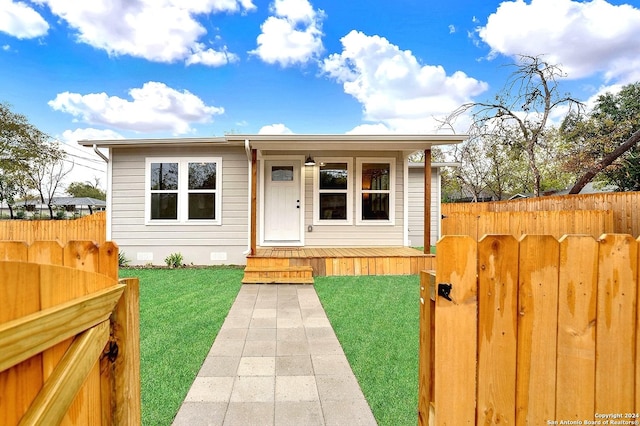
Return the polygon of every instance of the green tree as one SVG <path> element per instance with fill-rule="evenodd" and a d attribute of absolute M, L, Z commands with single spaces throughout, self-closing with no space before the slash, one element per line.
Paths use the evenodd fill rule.
<path fill-rule="evenodd" d="M 561 130 L 566 141 L 568 162 L 564 165 L 569 169 L 581 168 L 582 173 L 570 191 L 571 194 L 579 193 L 584 186 L 596 177 L 601 183 L 615 185 L 620 191 L 640 189 L 640 151 L 638 147 L 640 140 L 640 81 L 624 86 L 617 94 L 607 93 L 599 97 L 593 110 L 584 117 L 570 115 L 564 120 Z"/>
<path fill-rule="evenodd" d="M 48 162 L 57 162 L 63 158 L 63 153 L 55 144 L 51 144 L 49 136 L 32 125 L 24 115 L 13 112 L 9 104 L 0 102 L 0 201 L 4 201 L 9 205 L 11 218 L 13 218 L 13 207 L 17 194 L 26 194 L 30 186 L 29 176 L 33 174 L 33 169 L 36 165 Z"/>
<path fill-rule="evenodd" d="M 99 186 L 99 179 L 96 179 L 93 183 L 89 182 L 74 182 L 68 185 L 66 192 L 73 197 L 88 197 L 97 199 L 102 200 L 106 200 L 106 192 L 102 190 Z"/>

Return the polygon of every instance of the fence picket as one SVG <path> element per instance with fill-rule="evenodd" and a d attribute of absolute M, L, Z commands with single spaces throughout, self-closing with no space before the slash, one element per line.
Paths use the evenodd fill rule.
<path fill-rule="evenodd" d="M 598 256 L 598 242 L 591 236 L 574 236 L 564 236 L 560 241 L 560 250 L 558 304 L 558 348 L 556 394 L 556 419 L 579 421 L 593 418 L 595 397 L 596 302 L 597 294 Z"/>
<path fill-rule="evenodd" d="M 15 425 L 34 399 L 43 383 L 42 370 L 42 357 L 38 355 L 0 373 L 0 425 Z M 2 309 L 0 309 L 0 324 L 40 311 L 40 290 L 39 286 L 40 278 L 38 269 L 32 268 L 26 263 L 12 265 L 0 263 L 0 275 L 4 281 L 0 287 L 0 300 L 2 300 Z"/>
<path fill-rule="evenodd" d="M 28 247 L 26 243 L 22 241 L 0 241 L 0 260 L 24 261 L 25 263 L 28 259 Z"/>
<path fill-rule="evenodd" d="M 99 264 L 99 273 L 106 275 L 114 279 L 118 279 L 118 254 L 119 250 L 117 244 L 113 242 L 109 241 L 98 246 Z"/>
<path fill-rule="evenodd" d="M 559 245 L 557 240 L 551 236 L 527 235 L 520 240 L 519 264 L 518 329 L 516 409 L 517 418 L 516 424 L 544 424 L 547 420 L 555 418 L 555 393 L 548 391 L 555 388 L 556 370 L 557 319 Z"/>
<path fill-rule="evenodd" d="M 57 241 L 34 241 L 28 248 L 28 261 L 34 263 L 58 265 L 63 265 L 63 246 Z"/>
<path fill-rule="evenodd" d="M 630 235 L 610 234 L 605 236 L 600 240 L 599 255 L 597 317 L 596 370 L 596 412 L 605 413 L 618 413 L 633 412 L 635 404 L 635 389 L 634 376 L 635 360 L 634 353 L 637 343 L 635 335 L 638 268 L 638 252 L 637 243 Z"/>
<path fill-rule="evenodd" d="M 514 237 L 505 235 L 497 236 L 491 235 L 483 238 L 478 245 L 478 319 L 479 323 L 478 338 L 478 383 L 477 424 L 515 424 L 516 357 L 518 262 L 518 242 Z"/>
<path fill-rule="evenodd" d="M 636 350 L 635 365 L 635 413 L 640 413 L 640 290 L 636 289 L 637 295 L 636 305 L 636 339 L 635 346 Z M 640 284 L 640 250 L 639 248 L 637 259 L 637 283 Z M 636 245 L 640 247 L 640 236 L 636 241 Z"/>
<path fill-rule="evenodd" d="M 435 424 L 456 426 L 466 424 L 475 425 L 475 393 L 477 335 L 476 320 L 477 310 L 476 267 L 477 245 L 475 240 L 466 236 L 447 236 L 437 243 L 436 287 L 443 283 L 449 283 L 453 286 L 450 294 L 451 302 L 443 297 L 436 297 L 435 334 Z"/>
<path fill-rule="evenodd" d="M 93 272 L 99 271 L 99 265 L 98 246 L 94 243 L 90 241 L 68 241 L 64 248 L 64 266 L 86 271 Z"/>

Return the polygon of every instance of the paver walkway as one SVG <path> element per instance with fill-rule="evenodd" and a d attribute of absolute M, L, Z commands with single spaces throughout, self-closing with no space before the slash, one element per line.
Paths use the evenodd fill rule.
<path fill-rule="evenodd" d="M 228 426 L 281 425 L 376 425 L 376 422 L 312 285 L 243 285 L 215 341 L 174 421 L 173 426 L 220 425 Z"/>

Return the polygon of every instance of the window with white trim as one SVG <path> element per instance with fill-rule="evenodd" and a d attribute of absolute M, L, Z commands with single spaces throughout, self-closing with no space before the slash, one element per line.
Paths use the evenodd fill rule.
<path fill-rule="evenodd" d="M 352 160 L 340 158 L 317 158 L 316 160 L 319 164 L 316 168 L 314 176 L 314 224 L 352 224 L 352 195 L 351 182 Z"/>
<path fill-rule="evenodd" d="M 145 215 L 147 223 L 197 223 L 220 224 L 221 204 L 221 158 L 177 158 L 147 158 L 145 171 L 146 175 L 145 181 L 146 195 Z"/>
<path fill-rule="evenodd" d="M 357 158 L 357 165 L 358 193 L 357 212 L 357 223 L 362 224 L 393 224 L 395 217 L 395 159 L 391 158 Z"/>

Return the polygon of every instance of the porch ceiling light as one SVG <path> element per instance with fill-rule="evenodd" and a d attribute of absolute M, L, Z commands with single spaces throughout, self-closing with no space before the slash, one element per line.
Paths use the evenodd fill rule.
<path fill-rule="evenodd" d="M 315 166 L 316 164 L 316 163 L 310 155 L 307 157 L 305 161 L 305 166 Z"/>

